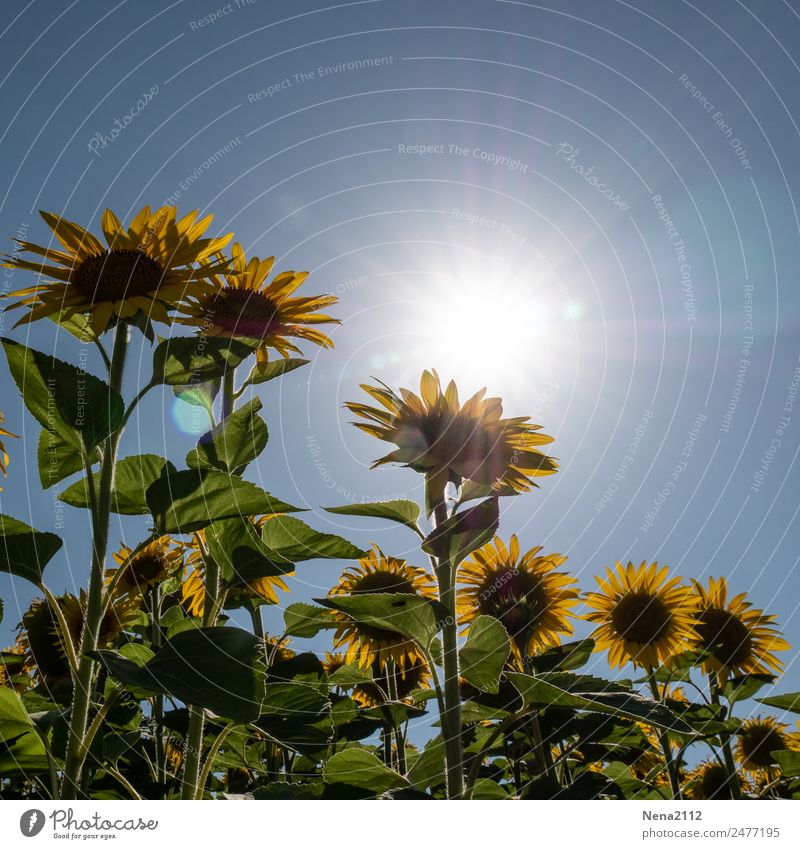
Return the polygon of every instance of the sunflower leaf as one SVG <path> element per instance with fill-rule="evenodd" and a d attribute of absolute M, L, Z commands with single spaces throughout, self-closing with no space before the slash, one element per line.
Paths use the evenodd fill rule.
<path fill-rule="evenodd" d="M 792 713 L 800 714 L 800 692 L 795 692 L 786 694 L 757 699 L 755 700 L 762 704 Z"/>
<path fill-rule="evenodd" d="M 42 426 L 65 441 L 74 443 L 76 433 L 82 440 L 83 449 L 88 452 L 99 445 L 104 439 L 119 428 L 124 414 L 123 398 L 105 382 L 81 369 L 8 339 L 2 339 L 11 373 L 22 395 L 26 407 Z"/>
<path fill-rule="evenodd" d="M 419 505 L 412 501 L 404 499 L 398 499 L 381 502 L 372 502 L 351 504 L 335 507 L 324 507 L 327 512 L 339 515 L 358 516 L 386 519 L 403 524 L 415 531 L 419 531 L 417 523 L 420 513 Z"/>
<path fill-rule="evenodd" d="M 81 453 L 83 448 L 80 437 L 77 433 L 64 436 L 44 428 L 40 432 L 37 448 L 37 462 L 40 482 L 43 489 L 48 489 L 65 478 L 84 469 L 84 462 Z M 98 461 L 97 449 L 92 449 L 89 453 L 89 460 L 92 466 Z"/>
<path fill-rule="evenodd" d="M 559 645 L 546 650 L 537 656 L 529 658 L 530 665 L 537 672 L 546 672 L 558 670 L 566 671 L 582 667 L 589 659 L 594 649 L 595 643 L 590 639 L 585 639 Z"/>
<path fill-rule="evenodd" d="M 787 750 L 778 750 L 770 753 L 778 764 L 783 777 L 791 778 L 800 776 L 800 752 Z"/>
<path fill-rule="evenodd" d="M 318 531 L 312 528 L 304 522 L 293 517 L 283 516 L 273 516 L 265 522 L 262 531 L 262 540 L 269 548 L 281 557 L 293 562 L 297 562 L 312 559 L 357 559 L 365 556 L 366 552 L 339 536 Z"/>
<path fill-rule="evenodd" d="M 198 383 L 191 385 L 174 385 L 172 388 L 173 394 L 182 401 L 192 406 L 201 407 L 205 410 L 209 417 L 209 419 L 213 424 L 213 403 L 219 392 L 221 385 L 221 379 L 216 379 L 203 383 Z"/>
<path fill-rule="evenodd" d="M 310 360 L 299 358 L 280 359 L 272 361 L 262 365 L 258 364 L 255 365 L 239 390 L 240 394 L 247 386 L 261 384 L 308 364 Z"/>
<path fill-rule="evenodd" d="M 171 474 L 177 471 L 170 461 L 153 454 L 131 455 L 118 461 L 115 466 L 113 487 L 110 499 L 110 512 L 126 515 L 143 515 L 149 512 L 146 496 L 147 488 L 165 474 Z M 90 502 L 87 478 L 82 478 L 68 488 L 59 496 L 60 500 L 74 507 L 89 508 Z M 98 497 L 98 482 L 95 477 L 95 498 Z"/>
<path fill-rule="evenodd" d="M 336 624 L 328 609 L 305 603 L 293 603 L 284 609 L 285 635 L 305 638 L 312 638 L 322 630 L 335 628 Z"/>
<path fill-rule="evenodd" d="M 578 691 L 570 688 L 585 683 L 581 680 L 592 676 L 572 676 L 567 673 L 547 673 L 534 677 L 509 671 L 508 677 L 522 696 L 526 708 L 533 706 L 547 706 L 617 715 L 683 734 L 693 734 L 692 728 L 663 705 L 634 693 L 607 690 L 599 691 Z"/>
<path fill-rule="evenodd" d="M 281 501 L 256 485 L 238 477 L 214 470 L 189 469 L 168 474 L 155 481 L 147 490 L 146 499 L 159 534 L 176 533 L 187 533 L 204 528 L 216 520 L 273 513 L 296 512 L 300 509 Z"/>
<path fill-rule="evenodd" d="M 229 582 L 247 583 L 258 578 L 286 574 L 294 571 L 294 565 L 273 552 L 263 543 L 257 529 L 248 518 L 238 517 L 212 522 L 206 529 L 206 540 L 210 553 L 221 569 L 224 579 Z"/>
<path fill-rule="evenodd" d="M 775 682 L 776 677 L 768 674 L 745 674 L 731 679 L 726 682 L 722 692 L 727 701 L 731 705 L 738 701 L 752 697 L 765 686 Z"/>
<path fill-rule="evenodd" d="M 315 599 L 320 605 L 345 613 L 353 619 L 362 624 L 387 630 L 413 640 L 427 652 L 441 625 L 448 615 L 447 610 L 440 602 L 409 594 L 397 593 L 366 593 L 361 595 L 344 596 L 331 596 Z"/>
<path fill-rule="evenodd" d="M 255 398 L 234 412 L 200 439 L 197 446 L 186 457 L 187 467 L 202 469 L 215 469 L 241 476 L 249 463 L 262 452 L 268 441 L 268 431 L 266 423 L 258 414 L 263 404 L 259 398 Z"/>
<path fill-rule="evenodd" d="M 189 337 L 173 337 L 161 340 L 153 353 L 153 372 L 150 385 L 166 384 L 173 386 L 191 387 L 222 377 L 229 368 L 235 368 L 248 356 L 253 352 L 259 343 L 255 340 L 236 339 L 217 337 L 208 337 L 201 334 Z"/>
<path fill-rule="evenodd" d="M 435 529 L 423 542 L 421 547 L 427 553 L 442 559 L 447 559 L 452 568 L 456 568 L 469 554 L 493 538 L 499 526 L 499 513 L 498 498 L 487 499 L 475 506 L 454 514 Z"/>
<path fill-rule="evenodd" d="M 176 634 L 143 667 L 116 652 L 108 650 L 92 652 L 91 656 L 102 663 L 111 675 L 122 683 L 146 690 L 166 693 L 188 704 L 205 708 L 221 716 L 240 722 L 251 722 L 259 717 L 265 692 L 265 670 L 262 658 L 260 641 L 246 630 L 230 627 L 193 628 Z"/>
<path fill-rule="evenodd" d="M 499 692 L 499 684 L 501 675 L 510 651 L 510 643 L 506 630 L 500 621 L 490 616 L 480 615 L 470 625 L 466 643 L 459 652 L 461 675 L 465 680 L 482 691 L 495 694 Z"/>
<path fill-rule="evenodd" d="M 398 790 L 409 786 L 408 780 L 387 766 L 373 753 L 365 749 L 349 748 L 335 754 L 325 763 L 324 774 L 325 782 L 329 784 L 345 784 L 369 790 L 377 796 L 394 790 Z"/>
<path fill-rule="evenodd" d="M 354 665 L 345 664 L 337 669 L 332 674 L 328 676 L 328 682 L 330 685 L 347 688 L 362 684 L 374 683 L 374 680 L 370 670 Z"/>
<path fill-rule="evenodd" d="M 26 579 L 37 585 L 41 584 L 43 571 L 47 564 L 63 545 L 62 539 L 54 533 L 38 531 L 24 523 L 7 515 L 0 514 L 0 572 L 6 572 Z"/>

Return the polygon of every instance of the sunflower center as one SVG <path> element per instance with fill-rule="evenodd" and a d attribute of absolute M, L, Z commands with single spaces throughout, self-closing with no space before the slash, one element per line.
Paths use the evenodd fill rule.
<path fill-rule="evenodd" d="M 163 573 L 165 566 L 165 561 L 156 556 L 148 555 L 136 559 L 130 566 L 129 580 L 132 585 L 137 587 L 148 585 L 156 581 Z"/>
<path fill-rule="evenodd" d="M 85 298 L 94 302 L 114 302 L 148 294 L 157 290 L 163 281 L 165 272 L 160 263 L 138 250 L 113 250 L 90 256 L 83 260 L 75 269 L 70 281 Z"/>
<path fill-rule="evenodd" d="M 715 763 L 707 766 L 703 772 L 700 781 L 702 796 L 705 799 L 732 799 L 733 797 L 729 776 L 726 768 L 722 764 Z"/>
<path fill-rule="evenodd" d="M 700 612 L 697 623 L 695 627 L 704 648 L 708 649 L 718 661 L 727 666 L 736 666 L 748 661 L 752 652 L 752 637 L 746 625 L 734 614 L 724 609 L 709 607 Z"/>
<path fill-rule="evenodd" d="M 615 629 L 623 638 L 632 642 L 647 645 L 657 642 L 666 633 L 671 621 L 671 615 L 663 601 L 649 592 L 639 591 L 626 594 L 616 604 L 612 613 L 612 621 Z"/>
<path fill-rule="evenodd" d="M 765 725 L 757 725 L 745 730 L 740 737 L 741 751 L 745 758 L 752 766 L 764 768 L 770 767 L 775 761 L 770 752 L 786 748 L 786 742 L 783 735 L 778 729 Z"/>
<path fill-rule="evenodd" d="M 207 310 L 207 320 L 228 333 L 250 338 L 262 339 L 279 324 L 279 307 L 273 300 L 261 292 L 231 286 L 219 290 L 212 298 Z"/>
<path fill-rule="evenodd" d="M 512 638 L 524 636 L 539 625 L 548 608 L 550 599 L 546 587 L 540 577 L 509 566 L 491 574 L 479 587 L 477 595 L 478 607 L 481 614 L 492 616 L 500 620 Z"/>

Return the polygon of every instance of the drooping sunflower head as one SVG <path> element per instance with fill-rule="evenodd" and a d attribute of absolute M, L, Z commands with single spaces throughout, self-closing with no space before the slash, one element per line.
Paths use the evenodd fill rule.
<path fill-rule="evenodd" d="M 0 471 L 5 478 L 7 475 L 7 467 L 9 460 L 3 441 L 0 439 Z M 0 427 L 0 437 L 7 436 L 17 438 L 16 435 L 5 429 Z M 0 426 L 4 422 L 4 417 L 2 412 L 0 410 Z M 2 487 L 0 487 L 0 492 L 2 492 Z"/>
<path fill-rule="evenodd" d="M 398 593 L 430 598 L 435 598 L 435 584 L 432 577 L 424 569 L 407 564 L 404 560 L 386 556 L 376 545 L 356 564 L 343 572 L 338 583 L 329 591 L 329 595 L 360 595 L 374 593 Z M 334 632 L 334 648 L 346 647 L 345 654 L 347 663 L 354 663 L 365 667 L 371 665 L 376 659 L 385 662 L 390 658 L 400 665 L 407 658 L 417 658 L 417 652 L 414 644 L 397 633 L 378 627 L 357 622 L 345 613 L 336 611 L 333 615 L 334 620 L 338 623 Z"/>
<path fill-rule="evenodd" d="M 175 207 L 165 206 L 153 211 L 146 205 L 133 219 L 126 230 L 110 208 L 103 214 L 101 225 L 107 245 L 76 223 L 54 214 L 42 212 L 43 217 L 63 249 L 44 247 L 25 241 L 18 241 L 18 252 L 5 258 L 6 267 L 36 271 L 45 278 L 34 286 L 7 295 L 23 298 L 15 306 L 27 306 L 30 310 L 17 324 L 24 324 L 46 317 L 67 319 L 79 314 L 86 314 L 92 331 L 99 336 L 119 321 L 152 320 L 169 323 L 169 311 L 192 290 L 203 285 L 226 268 L 226 264 L 206 262 L 230 241 L 232 234 L 217 238 L 201 238 L 213 220 L 211 214 L 197 221 L 197 210 L 177 220 Z M 23 259 L 21 253 L 36 254 L 40 259 Z"/>
<path fill-rule="evenodd" d="M 116 579 L 114 591 L 116 597 L 128 595 L 142 595 L 151 587 L 175 575 L 183 568 L 183 544 L 177 544 L 168 536 L 161 536 L 134 554 L 131 548 L 123 544 L 119 550 L 113 554 L 114 559 L 120 566 L 107 570 L 106 575 L 107 584 Z"/>
<path fill-rule="evenodd" d="M 458 578 L 462 586 L 458 590 L 456 607 L 460 623 L 468 624 L 480 615 L 490 615 L 500 620 L 511 638 L 512 650 L 518 659 L 548 646 L 557 645 L 563 635 L 572 634 L 571 609 L 578 603 L 579 595 L 575 580 L 570 574 L 556 570 L 567 558 L 559 554 L 540 555 L 541 547 L 535 547 L 521 555 L 517 537 L 512 534 L 508 546 L 498 537 L 475 551 L 459 567 Z"/>
<path fill-rule="evenodd" d="M 232 249 L 231 269 L 227 274 L 213 276 L 213 287 L 191 293 L 182 305 L 183 316 L 177 320 L 184 324 L 201 327 L 204 335 L 251 338 L 262 342 L 257 350 L 257 361 L 263 367 L 267 364 L 269 349 L 274 349 L 287 358 L 290 352 L 302 353 L 293 340 L 304 340 L 327 348 L 334 347 L 331 339 L 314 326 L 322 324 L 340 324 L 338 320 L 318 311 L 336 303 L 337 298 L 331 295 L 302 297 L 291 297 L 308 276 L 307 272 L 286 271 L 279 274 L 270 283 L 266 282 L 274 262 L 274 256 L 263 260 L 253 256 L 248 262 L 241 246 L 237 242 Z"/>
<path fill-rule="evenodd" d="M 353 699 L 364 707 L 373 707 L 391 701 L 407 701 L 415 690 L 426 689 L 431 685 L 430 669 L 425 661 L 418 657 L 411 659 L 407 656 L 399 663 L 382 663 L 376 660 L 372 665 L 373 683 L 367 683 L 356 686 L 353 692 Z"/>
<path fill-rule="evenodd" d="M 727 580 L 721 576 L 718 580 L 710 577 L 707 589 L 693 579 L 694 598 L 697 610 L 693 641 L 695 648 L 704 653 L 703 669 L 708 673 L 715 672 L 722 684 L 730 674 L 768 674 L 779 673 L 783 667 L 783 662 L 772 653 L 790 649 L 789 643 L 781 637 L 772 615 L 765 615 L 763 611 L 752 607 L 745 592 L 728 599 Z"/>
<path fill-rule="evenodd" d="M 597 650 L 607 649 L 609 662 L 612 667 L 622 666 L 629 661 L 642 668 L 655 669 L 684 647 L 694 621 L 694 611 L 690 589 L 681 585 L 679 577 L 668 579 L 668 568 L 644 561 L 637 568 L 630 561 L 626 567 L 617 561 L 615 570 L 607 569 L 605 578 L 596 578 L 600 591 L 589 593 L 586 598 L 587 605 L 594 610 L 583 617 L 599 625 L 592 634 Z"/>
<path fill-rule="evenodd" d="M 689 797 L 694 800 L 706 800 L 725 799 L 729 800 L 735 798 L 728 771 L 723 762 L 715 759 L 709 759 L 700 763 L 687 774 L 686 791 Z M 739 779 L 740 785 L 747 780 L 740 775 Z"/>
<path fill-rule="evenodd" d="M 485 388 L 460 405 L 456 384 L 452 380 L 444 391 L 436 370 L 422 372 L 419 395 L 402 388 L 399 395 L 385 386 L 361 386 L 381 407 L 351 402 L 344 406 L 367 421 L 353 423 L 366 433 L 396 445 L 397 449 L 373 463 L 373 467 L 388 463 L 401 463 L 421 473 L 460 485 L 464 479 L 496 488 L 509 488 L 515 491 L 528 491 L 533 484 L 530 478 L 555 472 L 558 464 L 535 447 L 551 443 L 553 438 L 539 432 L 540 426 L 529 423 L 528 417 L 502 418 L 502 401 L 498 398 L 484 398 Z"/>
<path fill-rule="evenodd" d="M 737 735 L 736 756 L 742 768 L 748 772 L 760 775 L 778 765 L 771 752 L 783 750 L 800 751 L 800 734 L 788 731 L 788 726 L 769 716 L 755 716 L 744 722 Z"/>

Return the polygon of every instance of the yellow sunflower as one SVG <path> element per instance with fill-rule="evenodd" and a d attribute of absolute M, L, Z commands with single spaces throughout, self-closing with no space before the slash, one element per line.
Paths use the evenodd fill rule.
<path fill-rule="evenodd" d="M 716 672 L 721 686 L 731 674 L 766 674 L 779 673 L 784 665 L 772 652 L 790 649 L 790 644 L 782 638 L 774 622 L 775 617 L 755 608 L 746 600 L 747 594 L 741 593 L 728 600 L 727 580 L 723 577 L 718 579 L 710 578 L 708 589 L 693 579 L 694 597 L 697 607 L 694 646 L 707 655 L 703 663 L 703 669 L 707 674 Z"/>
<path fill-rule="evenodd" d="M 395 664 L 392 683 L 390 680 L 390 673 L 388 664 L 375 661 L 372 666 L 373 683 L 358 684 L 353 690 L 353 699 L 364 707 L 369 708 L 383 704 L 391 698 L 393 689 L 399 702 L 407 701 L 415 690 L 429 688 L 431 684 L 431 676 L 428 664 L 420 658 L 410 660 L 407 655 L 401 663 Z"/>
<path fill-rule="evenodd" d="M 517 537 L 512 534 L 508 546 L 498 537 L 475 551 L 459 566 L 458 579 L 464 586 L 457 591 L 456 610 L 461 624 L 469 624 L 480 615 L 490 615 L 500 620 L 510 637 L 514 654 L 518 660 L 543 648 L 558 644 L 562 635 L 570 635 L 573 631 L 569 610 L 578 603 L 579 593 L 575 586 L 577 582 L 571 575 L 555 570 L 568 559 L 560 554 L 540 555 L 541 547 L 535 547 L 521 555 Z"/>
<path fill-rule="evenodd" d="M 434 579 L 424 569 L 407 564 L 404 560 L 386 556 L 376 545 L 355 566 L 350 567 L 343 572 L 338 583 L 329 591 L 329 595 L 359 595 L 371 593 L 394 593 L 416 595 L 425 598 L 436 598 L 436 591 Z M 332 615 L 337 624 L 333 640 L 335 649 L 346 646 L 346 662 L 366 667 L 377 660 L 384 662 L 390 658 L 400 665 L 408 658 L 415 659 L 419 656 L 413 642 L 392 631 L 357 622 L 346 614 L 338 611 Z"/>
<path fill-rule="evenodd" d="M 205 261 L 225 247 L 232 237 L 232 233 L 219 238 L 201 238 L 212 221 L 211 214 L 197 221 L 197 210 L 177 220 L 175 207 L 165 206 L 153 211 L 146 205 L 134 218 L 126 230 L 110 208 L 105 211 L 101 223 L 107 245 L 78 224 L 51 213 L 40 213 L 64 249 L 47 248 L 25 241 L 18 241 L 19 250 L 37 255 L 43 259 L 27 260 L 16 254 L 5 257 L 5 267 L 32 270 L 47 278 L 34 286 L 6 295 L 23 299 L 11 307 L 26 306 L 31 309 L 17 324 L 24 324 L 46 317 L 67 319 L 77 314 L 86 314 L 93 333 L 100 335 L 121 320 L 133 320 L 139 313 L 148 319 L 169 323 L 168 311 L 193 288 L 225 269 L 225 264 L 210 264 Z"/>
<path fill-rule="evenodd" d="M 127 595 L 140 595 L 154 585 L 173 576 L 183 567 L 183 544 L 177 544 L 168 536 L 163 536 L 150 543 L 142 549 L 125 565 L 132 552 L 131 548 L 123 544 L 121 548 L 113 554 L 114 559 L 120 566 L 106 570 L 107 584 L 116 578 L 115 597 Z"/>
<path fill-rule="evenodd" d="M 615 572 L 608 568 L 606 578 L 595 577 L 601 591 L 589 593 L 586 597 L 586 604 L 594 610 L 583 617 L 588 621 L 599 623 L 592 636 L 596 643 L 596 650 L 608 649 L 609 665 L 619 667 L 631 660 L 635 665 L 650 670 L 659 666 L 684 647 L 694 621 L 693 614 L 694 608 L 690 589 L 681 585 L 679 576 L 667 580 L 668 568 L 644 562 L 637 568 L 630 561 L 626 567 L 617 561 Z"/>
<path fill-rule="evenodd" d="M 269 348 L 276 349 L 285 359 L 291 352 L 302 353 L 290 338 L 305 340 L 329 349 L 334 345 L 328 336 L 312 325 L 342 322 L 317 311 L 337 303 L 337 297 L 329 295 L 291 298 L 293 294 L 308 276 L 307 272 L 286 271 L 279 274 L 267 285 L 266 280 L 273 266 L 274 258 L 260 259 L 254 256 L 247 262 L 241 245 L 235 243 L 232 249 L 231 269 L 223 275 L 213 274 L 213 287 L 187 293 L 187 297 L 181 306 L 182 316 L 176 319 L 179 323 L 201 327 L 204 334 L 212 336 L 253 338 L 262 342 L 256 351 L 259 367 L 267 366 Z"/>
<path fill-rule="evenodd" d="M 202 617 L 204 609 L 205 591 L 205 567 L 198 541 L 194 536 L 191 542 L 185 544 L 185 548 L 190 552 L 186 558 L 186 565 L 192 569 L 182 584 L 181 601 L 188 613 L 193 616 Z M 263 599 L 270 604 L 278 604 L 279 600 L 276 591 L 278 589 L 289 593 L 289 588 L 280 576 L 266 576 L 235 585 L 230 589 L 238 590 Z M 205 545 L 205 533 L 201 530 L 195 533 Z"/>
<path fill-rule="evenodd" d="M 30 670 L 23 646 L 17 641 L 16 645 L 4 648 L 0 660 L 0 687 L 7 686 L 19 693 L 23 692 L 28 687 L 30 682 L 28 674 Z"/>
<path fill-rule="evenodd" d="M 788 731 L 788 726 L 769 716 L 755 716 L 744 722 L 737 735 L 736 754 L 737 759 L 743 769 L 751 774 L 762 774 L 778 766 L 771 753 L 780 750 L 800 751 L 800 734 Z"/>
<path fill-rule="evenodd" d="M 708 800 L 725 799 L 730 800 L 734 798 L 730 783 L 728 772 L 723 763 L 714 759 L 709 759 L 700 763 L 686 775 L 685 792 L 691 800 Z M 745 776 L 739 773 L 739 783 L 742 791 L 746 793 L 750 791 L 750 785 Z"/>
<path fill-rule="evenodd" d="M 532 485 L 531 477 L 550 474 L 556 471 L 557 463 L 534 447 L 553 442 L 552 437 L 539 433 L 540 425 L 529 424 L 529 417 L 502 418 L 502 401 L 498 398 L 484 398 L 485 388 L 460 405 L 456 384 L 451 381 L 444 392 L 437 372 L 423 371 L 419 395 L 402 388 L 399 395 L 384 385 L 374 386 L 363 384 L 361 388 L 380 404 L 383 409 L 353 402 L 344 405 L 353 413 L 368 421 L 353 423 L 366 433 L 396 445 L 397 449 L 376 461 L 372 467 L 394 462 L 403 464 L 417 471 L 460 485 L 463 479 L 497 488 L 510 488 L 516 491 L 528 491 Z"/>
<path fill-rule="evenodd" d="M 6 452 L 4 443 L 0 439 L 0 470 L 5 478 L 7 475 L 7 467 L 9 460 L 8 454 Z M 7 436 L 15 438 L 19 438 L 17 436 L 4 428 L 0 427 L 0 436 Z M 0 424 L 4 423 L 4 417 L 2 412 L 0 412 Z M 2 492 L 2 487 L 0 487 L 0 492 Z"/>

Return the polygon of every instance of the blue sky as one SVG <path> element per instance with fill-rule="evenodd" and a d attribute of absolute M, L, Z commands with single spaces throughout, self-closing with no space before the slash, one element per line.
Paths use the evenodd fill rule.
<path fill-rule="evenodd" d="M 277 256 L 277 268 L 308 269 L 308 292 L 338 294 L 335 351 L 306 351 L 314 363 L 261 390 L 271 443 L 247 475 L 287 501 L 309 507 L 314 525 L 420 563 L 408 531 L 324 514 L 319 506 L 421 494 L 419 477 L 403 469 L 368 470 L 385 447 L 352 428 L 342 407 L 370 377 L 413 388 L 425 366 L 458 380 L 463 397 L 486 384 L 512 415 L 530 415 L 553 435 L 561 469 L 534 493 L 503 502 L 501 533 L 565 554 L 583 589 L 613 560 L 659 560 L 687 577 L 722 576 L 777 618 L 791 643 L 800 643 L 796 468 L 800 437 L 797 269 L 800 252 L 798 126 L 800 16 L 789 3 L 729 2 L 436 2 L 273 3 L 129 2 L 81 2 L 34 2 L 4 15 L 0 58 L 5 120 L 0 131 L 0 233 L 46 243 L 49 234 L 36 209 L 56 211 L 95 229 L 106 205 L 126 219 L 145 203 L 214 212 L 214 232 L 234 230 L 248 253 Z M 36 423 L 24 414 L 6 368 L 0 370 L 0 406 L 15 433 L 1 510 L 47 531 L 63 520 L 66 548 L 48 568 L 48 581 L 56 592 L 84 585 L 88 574 L 87 516 L 40 491 L 35 464 Z M 151 393 L 125 434 L 122 450 L 183 457 L 198 437 L 170 394 Z M 1 332 L 75 363 L 80 344 L 45 323 L 12 331 L 13 313 L 4 318 Z M 315 561 L 299 567 L 286 603 L 326 593 L 345 563 Z M 32 588 L 0 574 L 5 611 L 0 642 L 8 643 Z M 124 387 L 129 398 L 148 373 L 149 349 L 136 343 Z M 111 537 L 135 544 L 144 533 L 145 521 L 116 518 Z M 781 691 L 798 690 L 798 662 L 789 657 Z M 30 284 L 25 272 L 4 273 L 4 292 Z M 270 630 L 280 629 L 280 608 L 267 612 Z"/>

